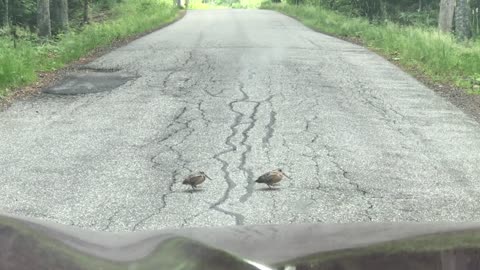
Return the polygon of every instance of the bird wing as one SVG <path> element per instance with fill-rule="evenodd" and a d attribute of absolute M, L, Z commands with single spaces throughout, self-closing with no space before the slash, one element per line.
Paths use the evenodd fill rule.
<path fill-rule="evenodd" d="M 269 181 L 271 174 L 271 172 L 267 172 L 269 173 L 266 173 L 260 176 L 256 181 L 256 182 L 261 183 L 265 183 Z"/>
<path fill-rule="evenodd" d="M 198 174 L 190 174 L 192 175 L 188 175 L 183 181 L 183 184 L 192 184 L 196 176 L 197 178 Z"/>

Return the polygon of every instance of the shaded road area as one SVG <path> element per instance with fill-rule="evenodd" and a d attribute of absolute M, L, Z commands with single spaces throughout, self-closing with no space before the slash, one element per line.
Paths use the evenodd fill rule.
<path fill-rule="evenodd" d="M 135 41 L 98 59 L 60 86 L 41 95 L 17 102 L 0 114 L 0 200 L 1 210 L 8 213 L 36 217 L 96 230 L 119 231 L 244 224 L 385 221 L 470 221 L 480 219 L 480 206 L 477 202 L 480 195 L 480 129 L 477 123 L 448 102 L 379 56 L 361 47 L 314 32 L 291 18 L 267 10 L 214 10 L 210 11 L 190 11 L 181 21 Z M 270 191 L 253 183 L 261 173 L 280 167 L 293 179 L 283 181 L 278 189 Z M 213 179 L 205 182 L 201 191 L 191 193 L 182 183 L 183 177 L 196 170 L 203 170 Z M 113 90 L 95 92 L 95 82 L 102 81 L 102 88 L 111 85 L 100 80 L 102 75 L 107 80 L 126 79 Z M 72 87 L 79 87 L 79 95 L 57 95 L 63 90 L 71 94 Z"/>

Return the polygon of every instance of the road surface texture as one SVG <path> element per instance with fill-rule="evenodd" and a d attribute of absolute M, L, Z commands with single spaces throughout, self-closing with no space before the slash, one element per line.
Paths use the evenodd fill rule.
<path fill-rule="evenodd" d="M 477 123 L 454 106 L 379 56 L 361 47 L 312 31 L 289 17 L 267 10 L 216 10 L 212 11 L 189 11 L 184 19 L 168 27 L 137 40 L 94 61 L 78 74 L 101 74 L 96 76 L 74 76 L 64 84 L 78 88 L 79 95 L 59 95 L 65 87 L 15 103 L 0 115 L 0 193 L 1 210 L 6 213 L 40 218 L 85 228 L 108 231 L 123 231 L 244 224 L 393 221 L 471 221 L 480 219 L 480 129 Z M 278 189 L 271 191 L 253 183 L 259 175 L 279 166 L 293 179 L 283 181 Z M 183 177 L 196 170 L 203 170 L 213 179 L 205 182 L 201 191 L 191 192 L 181 184 Z M 91 91 L 102 73 L 122 73 L 104 78 L 130 78 L 124 83 L 113 83 L 117 88 L 101 92 Z"/>

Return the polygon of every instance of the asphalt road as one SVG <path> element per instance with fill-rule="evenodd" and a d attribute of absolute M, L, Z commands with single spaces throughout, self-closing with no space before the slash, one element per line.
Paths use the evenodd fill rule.
<path fill-rule="evenodd" d="M 181 21 L 115 50 L 93 62 L 87 72 L 120 70 L 129 81 L 110 91 L 77 95 L 44 94 L 17 102 L 0 114 L 0 210 L 7 213 L 35 217 L 95 230 L 119 231 L 246 224 L 389 221 L 472 221 L 480 219 L 480 129 L 477 123 L 454 106 L 379 56 L 361 47 L 311 31 L 293 19 L 271 11 L 259 10 L 215 10 L 211 11 L 190 11 Z M 278 190 L 268 191 L 252 182 L 261 174 L 277 167 L 284 169 L 292 179 L 284 181 Z M 201 191 L 193 193 L 180 183 L 184 175 L 202 169 L 214 180 L 205 182 Z M 65 84 L 79 88 L 80 75 Z"/>

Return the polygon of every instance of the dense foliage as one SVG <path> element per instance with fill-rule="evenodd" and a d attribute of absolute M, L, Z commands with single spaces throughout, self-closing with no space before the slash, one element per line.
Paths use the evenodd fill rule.
<path fill-rule="evenodd" d="M 0 14 L 4 15 L 5 9 L 5 3 L 8 2 L 9 6 L 9 19 L 12 24 L 34 30 L 36 23 L 37 0 L 8 0 L 10 1 L 0 0 Z M 84 2 L 84 0 L 68 0 L 68 9 L 69 17 L 73 24 L 74 25 L 81 22 Z M 91 6 L 97 8 L 105 10 L 109 10 L 117 3 L 122 2 L 122 0 L 89 0 Z M 50 1 L 51 10 L 53 10 L 53 5 L 55 5 L 55 1 Z M 4 23 L 1 19 L 0 24 Z"/>
<path fill-rule="evenodd" d="M 396 22 L 407 25 L 428 25 L 433 26 L 437 25 L 440 0 L 285 0 L 290 4 L 304 4 L 316 6 L 320 6 L 341 12 L 347 15 L 355 15 L 365 17 L 372 21 L 383 21 L 387 20 Z M 473 30 L 476 34 L 480 32 L 479 25 L 480 11 L 480 0 L 469 0 L 471 6 L 472 14 L 471 18 Z"/>

